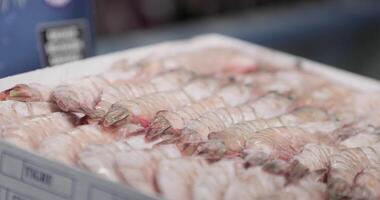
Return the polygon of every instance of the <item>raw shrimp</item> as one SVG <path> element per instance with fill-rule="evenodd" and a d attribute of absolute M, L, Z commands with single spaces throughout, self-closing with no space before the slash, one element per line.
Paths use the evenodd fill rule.
<path fill-rule="evenodd" d="M 177 199 L 185 200 L 189 200 L 193 199 L 192 194 L 192 186 L 194 182 L 204 170 L 207 166 L 207 162 L 200 158 L 180 158 L 178 159 L 174 159 L 164 160 L 160 162 L 156 177 L 156 181 L 158 189 L 163 198 L 170 200 L 179 200 Z"/>
<path fill-rule="evenodd" d="M 255 199 L 261 196 L 268 195 L 273 193 L 277 190 L 281 189 L 285 185 L 285 181 L 284 177 L 267 173 L 259 167 L 253 167 L 255 168 L 250 168 L 238 175 L 238 177 L 233 180 L 229 185 L 225 192 L 224 200 L 249 199 Z"/>
<path fill-rule="evenodd" d="M 321 172 L 325 175 L 328 170 L 331 156 L 339 152 L 339 150 L 337 147 L 320 144 L 306 144 L 300 154 L 295 155 L 289 166 L 286 170 L 287 178 L 289 182 L 293 182 L 298 180 L 311 172 Z"/>
<path fill-rule="evenodd" d="M 354 183 L 356 176 L 360 173 L 366 168 L 372 166 L 376 166 L 380 165 L 380 143 L 367 147 L 361 147 L 345 149 L 338 153 L 330 157 L 330 169 L 328 177 L 328 188 L 330 197 L 336 198 L 340 198 L 347 197 L 351 196 L 352 188 L 351 188 Z"/>
<path fill-rule="evenodd" d="M 158 172 L 158 167 L 161 161 L 168 159 L 178 158 L 181 156 L 180 153 L 176 147 L 172 145 L 166 145 L 150 150 L 133 150 L 129 151 L 121 152 L 116 155 L 117 158 L 115 166 L 117 173 L 121 176 L 121 180 L 125 182 L 129 185 L 141 191 L 149 194 L 156 195 L 158 191 L 155 187 L 155 177 Z"/>
<path fill-rule="evenodd" d="M 132 82 L 143 81 L 151 78 L 162 72 L 172 69 L 161 64 L 153 63 L 154 64 L 140 62 L 135 65 L 126 69 L 127 70 L 114 69 L 95 76 L 88 76 L 79 80 L 73 81 L 68 84 L 60 85 L 54 88 L 52 96 L 54 100 L 60 108 L 64 111 L 80 112 L 86 114 L 90 113 L 91 114 L 94 108 L 100 97 L 101 91 L 108 86 L 114 83 L 119 82 Z"/>
<path fill-rule="evenodd" d="M 324 169 L 327 169 L 330 163 L 330 157 L 335 154 L 339 152 L 338 148 L 321 144 L 306 144 L 304 147 L 303 151 L 299 154 L 295 156 L 294 157 L 292 161 L 297 162 L 308 169 L 308 170 L 313 171 Z"/>
<path fill-rule="evenodd" d="M 323 121 L 328 119 L 328 115 L 323 110 L 309 107 L 301 108 L 294 111 L 289 114 L 285 114 L 278 117 L 267 119 L 259 119 L 251 121 L 248 121 L 236 124 L 222 131 L 218 132 L 214 132 L 209 134 L 209 139 L 217 140 L 221 140 L 225 144 L 228 151 L 235 152 L 240 152 L 245 145 L 245 141 L 253 134 L 258 131 L 269 128 L 273 128 L 285 126 L 296 126 L 305 123 L 317 121 Z"/>
<path fill-rule="evenodd" d="M 197 179 L 196 178 L 192 187 L 192 196 L 194 200 L 216 200 L 223 199 L 226 190 L 228 186 L 243 169 L 243 163 L 235 160 L 224 160 L 214 163 L 208 167 L 199 175 Z"/>
<path fill-rule="evenodd" d="M 143 96 L 132 100 L 126 101 L 121 101 L 113 104 L 111 108 L 107 113 L 104 118 L 103 124 L 105 127 L 109 127 L 119 122 L 127 120 L 129 122 L 143 125 L 145 127 L 149 126 L 150 122 L 157 112 L 161 110 L 173 110 L 179 107 L 187 105 L 194 101 L 184 92 L 182 91 L 171 91 L 167 92 L 155 93 Z"/>
<path fill-rule="evenodd" d="M 155 139 L 161 135 L 168 134 L 175 134 L 185 127 L 185 124 L 191 120 L 195 119 L 199 117 L 203 114 L 207 112 L 219 108 L 227 106 L 225 102 L 220 96 L 215 98 L 209 98 L 201 101 L 197 103 L 191 104 L 175 111 L 162 111 L 158 112 L 151 125 L 146 135 L 147 140 L 151 141 Z"/>
<path fill-rule="evenodd" d="M 89 171 L 99 175 L 109 180 L 118 182 L 121 181 L 120 177 L 116 173 L 114 167 L 117 158 L 116 154 L 120 152 L 124 152 L 134 149 L 125 141 L 117 141 L 117 142 L 106 144 L 98 144 L 90 145 L 82 150 L 78 155 L 78 165 L 83 168 Z"/>
<path fill-rule="evenodd" d="M 213 79 L 204 78 L 200 78 L 190 82 L 183 89 L 179 90 L 165 92 L 155 93 L 147 95 L 131 100 L 124 101 L 120 101 L 112 105 L 111 109 L 109 111 L 105 116 L 104 123 L 105 126 L 108 127 L 118 122 L 127 118 L 138 118 L 136 119 L 129 120 L 133 122 L 137 120 L 137 123 L 143 124 L 143 126 L 148 126 L 155 115 L 158 111 L 165 110 L 174 110 L 179 107 L 188 105 L 211 96 L 218 90 L 220 86 L 218 82 Z"/>
<path fill-rule="evenodd" d="M 29 149 L 34 149 L 43 139 L 57 132 L 70 130 L 70 129 L 74 128 L 76 118 L 72 115 L 64 113 L 56 112 L 48 114 L 30 118 L 22 121 L 16 126 L 5 127 L 1 132 L 2 139 L 12 143 L 18 145 L 19 143 L 24 145 L 18 147 Z"/>
<path fill-rule="evenodd" d="M 15 86 L 0 93 L 0 100 L 12 100 L 28 102 L 31 101 L 52 101 L 51 97 L 52 91 L 53 90 L 49 87 L 41 84 L 36 83 L 32 83 L 30 84 L 19 84 Z"/>
<path fill-rule="evenodd" d="M 23 102 L 11 100 L 8 100 L 4 101 L 0 101 L 0 127 L 3 126 L 8 126 L 11 124 L 18 122 L 23 119 L 27 117 L 31 117 L 41 115 L 47 114 L 58 111 L 58 107 L 54 104 L 47 102 Z"/>
<path fill-rule="evenodd" d="M 277 94 L 271 93 L 265 96 L 264 96 L 252 103 L 245 105 L 238 106 L 234 107 L 229 107 L 217 109 L 206 113 L 197 119 L 189 121 L 184 128 L 181 133 L 180 138 L 180 143 L 185 147 L 181 147 L 185 154 L 192 153 L 197 145 L 202 142 L 207 140 L 210 133 L 213 132 L 221 131 L 235 124 L 246 121 L 249 121 L 279 114 L 286 112 L 291 109 L 291 102 L 289 99 L 285 98 Z"/>
<path fill-rule="evenodd" d="M 246 156 L 246 160 L 252 165 L 256 165 L 261 164 L 269 160 L 277 159 L 281 159 L 286 161 L 291 159 L 295 155 L 300 152 L 305 144 L 310 143 L 319 143 L 319 138 L 315 137 L 315 135 L 308 132 L 300 128 L 294 127 L 280 127 L 278 128 L 270 128 L 259 131 L 249 137 L 245 143 L 245 148 L 243 152 Z"/>
<path fill-rule="evenodd" d="M 44 139 L 39 145 L 37 149 L 40 154 L 46 157 L 62 162 L 66 164 L 73 165 L 78 161 L 78 154 L 82 149 L 91 144 L 100 144 L 113 142 L 116 135 L 104 132 L 99 125 L 83 125 L 79 126 L 72 130 L 55 134 L 49 137 Z"/>
<path fill-rule="evenodd" d="M 163 134 L 172 134 L 177 135 L 181 129 L 185 128 L 185 124 L 186 124 L 191 120 L 197 119 L 202 115 L 209 111 L 215 110 L 215 109 L 227 106 L 234 106 L 242 103 L 246 101 L 250 98 L 250 87 L 245 85 L 237 84 L 231 84 L 221 89 L 220 91 L 216 92 L 215 96 L 213 97 L 202 100 L 185 107 L 178 109 L 174 111 L 162 111 L 158 113 L 152 123 L 152 124 L 147 133 L 147 139 L 150 140 L 154 139 Z"/>
<path fill-rule="evenodd" d="M 178 70 L 169 71 L 158 76 L 147 82 L 143 82 L 134 84 L 124 84 L 118 83 L 104 88 L 99 101 L 95 108 L 96 109 L 94 117 L 101 117 L 108 111 L 112 104 L 122 100 L 128 100 L 148 94 L 153 93 L 179 89 L 187 82 L 194 77 L 194 74 L 188 71 L 181 69 L 176 69 Z"/>

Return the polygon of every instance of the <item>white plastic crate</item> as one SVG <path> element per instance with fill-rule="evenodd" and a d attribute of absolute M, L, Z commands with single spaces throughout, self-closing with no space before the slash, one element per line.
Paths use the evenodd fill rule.
<path fill-rule="evenodd" d="M 0 200 L 61 200 L 65 199 L 78 200 L 117 200 L 126 199 L 130 200 L 149 199 L 154 199 L 143 194 L 131 188 L 102 179 L 93 174 L 80 169 L 69 167 L 57 162 L 46 159 L 34 153 L 26 151 L 12 145 L 0 141 Z M 380 85 L 378 81 L 318 63 L 302 58 L 273 50 L 225 36 L 214 34 L 209 34 L 196 37 L 189 40 L 169 42 L 133 49 L 96 57 L 63 65 L 30 72 L 0 79 L 0 91 L 19 83 L 40 83 L 52 86 L 59 84 L 60 82 L 100 73 L 106 70 L 118 59 L 128 57 L 131 61 L 136 60 L 148 55 L 155 54 L 161 54 L 165 55 L 177 52 L 209 47 L 228 46 L 237 47 L 259 58 L 261 62 L 282 67 L 300 67 L 324 76 L 344 84 L 363 90 L 380 90 Z"/>

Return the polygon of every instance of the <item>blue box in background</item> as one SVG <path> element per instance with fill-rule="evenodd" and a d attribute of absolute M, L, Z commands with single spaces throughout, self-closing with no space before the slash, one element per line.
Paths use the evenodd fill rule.
<path fill-rule="evenodd" d="M 92 28 L 92 9 L 90 0 L 0 0 L 0 77 L 2 77 L 36 69 L 43 67 L 55 65 L 84 58 L 93 55 L 93 42 L 94 32 Z"/>

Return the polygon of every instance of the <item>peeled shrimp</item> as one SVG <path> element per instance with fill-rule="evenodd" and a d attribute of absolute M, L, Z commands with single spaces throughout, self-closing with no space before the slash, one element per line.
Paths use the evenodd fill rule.
<path fill-rule="evenodd" d="M 12 100 L 28 102 L 33 101 L 52 101 L 51 97 L 52 91 L 51 87 L 46 86 L 36 83 L 33 83 L 29 84 L 19 84 L 15 86 L 0 93 L 0 100 Z"/>
<path fill-rule="evenodd" d="M 184 200 L 192 200 L 192 186 L 194 182 L 199 176 L 207 166 L 207 162 L 205 160 L 198 158 L 180 158 L 178 159 L 174 159 L 164 160 L 160 162 L 156 177 L 157 186 L 163 198 L 170 200 L 175 200 L 179 199 Z"/>
<path fill-rule="evenodd" d="M 53 112 L 58 111 L 58 107 L 54 104 L 46 102 L 24 102 L 9 100 L 5 101 L 0 101 L 0 127 L 3 126 L 8 126 L 13 123 L 18 122 L 23 119 L 27 117 L 31 117 L 41 115 L 48 114 Z"/>
<path fill-rule="evenodd" d="M 154 195 L 158 192 L 155 187 L 155 177 L 158 172 L 158 167 L 161 161 L 168 159 L 178 158 L 180 157 L 180 153 L 176 147 L 172 145 L 166 145 L 150 150 L 134 150 L 122 152 L 116 154 L 117 159 L 116 161 L 115 168 L 120 177 L 121 180 L 131 186 L 143 192 Z"/>
<path fill-rule="evenodd" d="M 57 112 L 53 113 L 31 118 L 20 122 L 17 126 L 12 126 L 6 127 L 1 131 L 1 135 L 4 140 L 11 143 L 18 145 L 19 143 L 21 148 L 32 149 L 36 147 L 43 139 L 58 132 L 62 131 L 66 131 L 74 128 L 75 122 L 75 117 L 72 115 L 64 113 Z"/>
<path fill-rule="evenodd" d="M 46 157 L 62 162 L 66 164 L 73 165 L 78 161 L 78 153 L 84 148 L 89 145 L 94 144 L 100 144 L 113 142 L 115 135 L 102 131 L 98 125 L 81 125 L 70 131 L 63 132 L 56 134 L 44 139 L 39 145 L 37 149 L 40 154 Z"/>

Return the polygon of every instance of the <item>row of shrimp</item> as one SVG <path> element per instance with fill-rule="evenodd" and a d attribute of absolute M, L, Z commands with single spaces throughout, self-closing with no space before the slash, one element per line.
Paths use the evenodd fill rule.
<path fill-rule="evenodd" d="M 35 83 L 19 84 L 0 93 L 0 137 L 5 141 L 59 162 L 89 171 L 109 180 L 125 184 L 149 195 L 169 199 L 291 199 L 373 199 L 380 198 L 380 128 L 380 112 L 376 111 L 380 96 L 377 92 L 363 92 L 314 74 L 298 67 L 279 67 L 263 63 L 261 59 L 234 48 L 211 48 L 165 56 L 153 54 L 133 63 L 126 58 L 116 62 L 107 72 L 70 81 L 53 87 Z"/>

